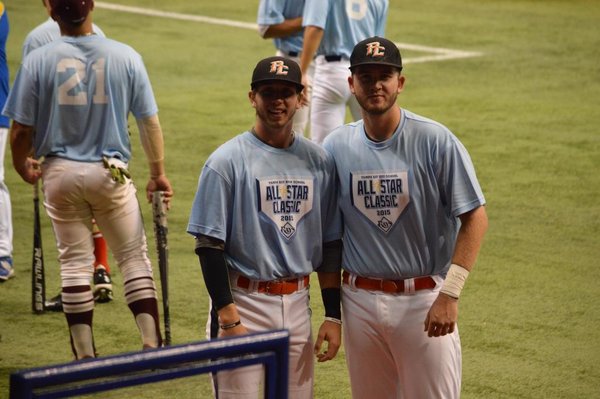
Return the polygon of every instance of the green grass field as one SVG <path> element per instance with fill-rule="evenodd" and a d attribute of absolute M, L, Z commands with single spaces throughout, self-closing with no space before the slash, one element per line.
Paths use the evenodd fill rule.
<path fill-rule="evenodd" d="M 589 0 L 485 0 L 391 1 L 386 36 L 399 43 L 482 53 L 479 57 L 406 64 L 406 88 L 399 98 L 401 106 L 444 123 L 462 140 L 471 154 L 488 202 L 490 227 L 476 267 L 469 280 L 460 304 L 460 326 L 463 349 L 463 398 L 600 398 L 600 307 L 600 291 L 594 279 L 600 254 L 600 24 L 600 2 Z M 203 339 L 208 301 L 197 259 L 193 253 L 193 239 L 184 232 L 199 172 L 207 156 L 221 143 L 253 125 L 254 115 L 247 99 L 251 71 L 258 60 L 275 52 L 272 44 L 245 28 L 138 15 L 108 10 L 98 3 L 93 17 L 109 37 L 128 43 L 143 55 L 155 90 L 166 141 L 167 169 L 176 193 L 169 216 L 171 312 L 174 345 Z M 32 235 L 32 189 L 14 172 L 8 150 L 4 166 L 13 204 L 15 278 L 0 286 L 0 397 L 8 397 L 9 375 L 15 370 L 71 361 L 66 323 L 62 314 L 33 315 L 30 310 L 30 283 Z M 138 332 L 123 299 L 119 272 L 114 273 L 115 301 L 95 308 L 95 341 L 101 356 L 140 350 Z M 259 0 L 184 1 L 113 0 L 121 4 L 253 23 Z M 26 33 L 47 17 L 39 0 L 6 1 L 11 27 L 7 53 L 14 79 Z M 203 398 L 211 393 L 205 376 L 101 395 L 107 396 Z M 337 360 L 316 366 L 316 398 L 350 398 L 343 350 Z M 58 293 L 59 281 L 54 242 L 48 218 L 43 218 L 48 297 Z M 140 187 L 145 185 L 148 170 L 135 132 L 132 171 Z M 320 323 L 322 316 L 318 288 L 313 284 L 313 327 Z M 150 205 L 142 204 L 149 240 L 153 242 Z M 412 49 L 402 52 L 408 60 L 429 54 Z"/>

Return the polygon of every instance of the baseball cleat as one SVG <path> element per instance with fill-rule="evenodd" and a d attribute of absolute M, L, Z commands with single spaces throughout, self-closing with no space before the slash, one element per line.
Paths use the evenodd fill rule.
<path fill-rule="evenodd" d="M 95 302 L 103 303 L 110 302 L 113 298 L 112 284 L 110 276 L 104 267 L 105 266 L 100 265 L 96 269 L 94 273 L 94 289 L 93 293 Z"/>
<path fill-rule="evenodd" d="M 52 298 L 46 301 L 45 300 L 44 309 L 48 311 L 61 312 L 63 311 L 62 298 L 60 292 L 59 294 Z"/>
<path fill-rule="evenodd" d="M 2 282 L 6 281 L 14 276 L 13 262 L 11 257 L 0 257 L 0 282 Z"/>

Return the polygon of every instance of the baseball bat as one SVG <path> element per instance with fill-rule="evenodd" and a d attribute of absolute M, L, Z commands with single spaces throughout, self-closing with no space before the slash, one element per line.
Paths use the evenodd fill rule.
<path fill-rule="evenodd" d="M 33 245 L 32 268 L 32 311 L 37 314 L 45 313 L 45 281 L 44 260 L 42 244 L 42 239 L 40 218 L 39 195 L 39 181 L 35 181 L 33 191 L 34 213 L 34 226 Z"/>
<path fill-rule="evenodd" d="M 166 205 L 164 202 L 164 192 L 160 191 L 153 192 L 152 202 L 153 210 L 153 217 L 159 268 L 162 294 L 163 313 L 165 336 L 164 345 L 168 347 L 171 343 L 170 308 L 169 303 L 168 280 L 168 244 L 167 237 L 168 231 L 166 209 Z"/>

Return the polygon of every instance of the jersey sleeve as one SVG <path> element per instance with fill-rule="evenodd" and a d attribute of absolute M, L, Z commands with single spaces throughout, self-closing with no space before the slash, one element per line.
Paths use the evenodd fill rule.
<path fill-rule="evenodd" d="M 187 232 L 195 236 L 204 235 L 225 241 L 227 237 L 227 224 L 232 187 L 231 182 L 212 168 L 208 160 L 203 169 L 199 181 L 198 186 L 193 203 L 188 225 Z"/>
<path fill-rule="evenodd" d="M 485 199 L 482 190 L 478 181 L 472 161 L 465 147 L 454 135 L 450 135 L 445 147 L 440 166 L 441 175 L 439 179 L 440 184 L 439 188 L 447 207 L 451 212 L 453 216 L 457 217 L 478 207 L 485 204 Z"/>
<path fill-rule="evenodd" d="M 3 115 L 16 121 L 24 125 L 30 126 L 34 126 L 38 108 L 38 104 L 36 100 L 36 87 L 37 81 L 25 64 L 22 64 L 17 74 L 11 90 L 2 113 Z"/>
<path fill-rule="evenodd" d="M 330 3 L 331 0 L 306 0 L 304 8 L 303 17 L 303 27 L 310 26 L 315 26 L 325 30 Z"/>
<path fill-rule="evenodd" d="M 284 2 L 281 0 L 261 0 L 258 8 L 257 21 L 257 25 L 271 25 L 278 24 L 284 22 L 285 18 L 283 14 Z"/>
<path fill-rule="evenodd" d="M 135 116 L 136 120 L 155 115 L 158 111 L 158 109 L 148 74 L 141 57 L 137 54 L 132 60 L 132 70 L 134 78 L 132 84 L 131 112 Z"/>

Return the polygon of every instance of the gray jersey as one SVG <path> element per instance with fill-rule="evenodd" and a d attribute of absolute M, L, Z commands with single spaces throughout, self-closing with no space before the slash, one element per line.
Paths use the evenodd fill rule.
<path fill-rule="evenodd" d="M 284 149 L 274 148 L 263 143 L 250 132 L 245 132 L 222 145 L 208 159 L 202 171 L 187 230 L 192 235 L 203 234 L 225 241 L 225 256 L 231 268 L 254 280 L 268 280 L 307 275 L 320 265 L 322 258 L 322 243 L 330 241 L 341 234 L 330 229 L 334 227 L 332 220 L 335 213 L 335 175 L 333 161 L 323 149 L 301 136 L 296 136 L 292 146 Z"/>
<path fill-rule="evenodd" d="M 343 269 L 361 276 L 392 279 L 441 274 L 445 273 L 450 264 L 460 223 L 458 216 L 484 204 L 485 200 L 468 153 L 458 139 L 446 128 L 440 124 L 402 109 L 401 122 L 391 138 L 383 142 L 375 143 L 365 136 L 363 120 L 338 128 L 327 137 L 323 146 L 333 155 L 340 181 L 339 204 L 344 219 L 344 236 Z"/>

